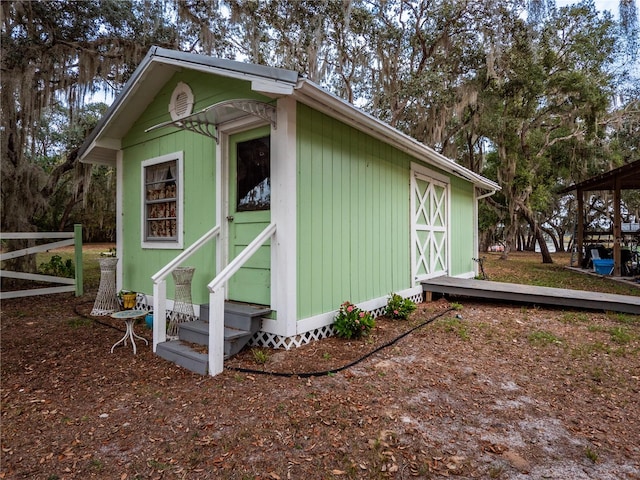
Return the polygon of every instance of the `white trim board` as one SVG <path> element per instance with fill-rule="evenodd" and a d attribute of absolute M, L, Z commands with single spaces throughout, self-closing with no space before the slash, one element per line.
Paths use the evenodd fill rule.
<path fill-rule="evenodd" d="M 333 324 L 336 315 L 339 310 L 335 310 L 299 320 L 296 325 L 296 330 L 295 334 L 299 335 Z M 357 306 L 363 310 L 368 311 L 373 311 L 385 306 L 388 302 L 389 296 L 385 296 L 358 303 Z M 279 334 L 277 320 L 265 319 L 261 330 L 268 333 Z M 422 293 L 422 285 L 395 292 L 399 295 L 406 298 Z"/>

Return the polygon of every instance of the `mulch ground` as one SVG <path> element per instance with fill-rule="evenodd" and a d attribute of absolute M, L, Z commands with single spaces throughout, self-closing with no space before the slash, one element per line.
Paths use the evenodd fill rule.
<path fill-rule="evenodd" d="M 130 346 L 108 350 L 123 335 L 123 325 L 108 318 L 90 318 L 91 294 L 79 299 L 63 294 L 3 301 L 1 330 L 2 424 L 0 479 L 254 479 L 501 478 L 640 479 L 640 318 L 635 316 L 466 302 L 456 311 L 444 300 L 424 304 L 405 322 L 380 319 L 371 337 L 356 341 L 325 339 L 291 351 L 247 349 L 226 364 L 225 372 L 215 377 L 202 377 L 162 360 L 140 342 L 135 357 Z M 152 333 L 141 324 L 135 330 L 150 340 Z M 329 372 L 318 376 L 307 376 L 308 372 Z M 392 341 L 417 326 L 413 332 Z"/>

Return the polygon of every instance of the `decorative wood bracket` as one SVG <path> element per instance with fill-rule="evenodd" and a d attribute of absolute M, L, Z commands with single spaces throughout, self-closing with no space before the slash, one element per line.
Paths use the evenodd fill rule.
<path fill-rule="evenodd" d="M 255 100 L 247 99 L 235 99 L 223 101 L 212 105 L 200 111 L 176 120 L 166 122 L 150 127 L 144 131 L 147 132 L 161 128 L 170 126 L 207 136 L 218 142 L 218 125 L 250 116 L 258 117 L 268 122 L 276 129 L 277 127 L 276 109 L 274 105 Z"/>

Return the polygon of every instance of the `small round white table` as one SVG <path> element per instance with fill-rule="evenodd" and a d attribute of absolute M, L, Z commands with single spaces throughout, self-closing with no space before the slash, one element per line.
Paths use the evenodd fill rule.
<path fill-rule="evenodd" d="M 121 343 L 126 344 L 128 337 L 131 341 L 135 355 L 137 352 L 136 345 L 133 337 L 143 340 L 148 346 L 149 344 L 145 338 L 134 333 L 134 324 L 136 320 L 145 316 L 148 312 L 141 310 L 124 310 L 112 314 L 111 317 L 117 319 L 124 319 L 126 326 L 126 331 L 124 336 L 112 346 L 111 353 L 113 353 L 114 348 Z"/>

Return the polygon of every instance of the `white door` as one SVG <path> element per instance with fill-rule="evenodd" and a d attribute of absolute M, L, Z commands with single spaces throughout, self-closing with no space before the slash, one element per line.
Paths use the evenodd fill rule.
<path fill-rule="evenodd" d="M 412 217 L 412 257 L 413 277 L 416 282 L 426 279 L 447 274 L 448 267 L 447 262 L 447 207 L 448 187 L 447 183 L 416 172 L 415 171 L 412 180 L 412 195 L 411 199 Z"/>

